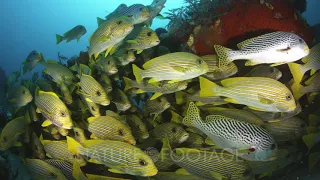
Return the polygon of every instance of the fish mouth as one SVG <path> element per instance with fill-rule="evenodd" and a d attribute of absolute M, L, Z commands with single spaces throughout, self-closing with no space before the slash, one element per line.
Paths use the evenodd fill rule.
<path fill-rule="evenodd" d="M 131 108 L 131 104 L 127 104 L 123 106 L 124 111 L 129 110 L 127 109 Z"/>
<path fill-rule="evenodd" d="M 142 139 L 146 139 L 149 138 L 149 134 L 146 134 L 141 136 Z"/>
<path fill-rule="evenodd" d="M 126 141 L 128 143 L 132 145 L 136 145 L 136 141 L 133 139 Z"/>
<path fill-rule="evenodd" d="M 104 101 L 106 102 L 102 102 L 101 105 L 104 106 L 108 106 L 110 103 L 110 101 Z"/>
<path fill-rule="evenodd" d="M 149 171 L 144 174 L 144 176 L 153 176 L 157 174 L 158 172 L 158 171 L 156 168 L 155 170 Z"/>
<path fill-rule="evenodd" d="M 113 69 L 109 70 L 110 75 L 111 74 L 114 74 L 118 72 L 118 69 Z"/>
<path fill-rule="evenodd" d="M 308 46 L 306 45 L 304 48 L 304 52 L 307 54 L 309 54 L 310 50 Z"/>
<path fill-rule="evenodd" d="M 187 133 L 185 134 L 180 138 L 179 143 L 183 143 L 184 142 L 189 138 L 189 134 Z"/>

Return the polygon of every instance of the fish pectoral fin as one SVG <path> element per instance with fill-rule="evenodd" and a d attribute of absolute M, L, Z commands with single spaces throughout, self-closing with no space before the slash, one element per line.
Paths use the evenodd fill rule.
<path fill-rule="evenodd" d="M 52 123 L 51 121 L 47 120 L 45 120 L 42 124 L 41 126 L 44 127 L 50 126 Z"/>
<path fill-rule="evenodd" d="M 207 105 L 205 103 L 198 101 L 194 104 L 196 104 L 196 106 L 202 106 Z"/>
<path fill-rule="evenodd" d="M 98 137 L 97 137 L 93 134 L 91 134 L 90 137 L 90 139 L 98 139 Z"/>
<path fill-rule="evenodd" d="M 272 172 L 263 172 L 265 173 L 261 173 L 258 178 L 259 178 L 259 179 L 267 176 L 271 177 L 272 176 Z"/>
<path fill-rule="evenodd" d="M 50 158 L 52 158 L 52 156 L 50 154 L 46 153 L 46 156 Z"/>
<path fill-rule="evenodd" d="M 143 51 L 144 50 L 137 50 L 137 54 L 141 54 Z"/>
<path fill-rule="evenodd" d="M 93 102 L 90 98 L 86 98 L 84 99 L 88 102 L 92 102 L 91 103 Z"/>
<path fill-rule="evenodd" d="M 275 102 L 272 100 L 267 98 L 260 94 L 258 94 L 259 101 L 264 104 L 272 104 Z"/>
<path fill-rule="evenodd" d="M 235 104 L 241 104 L 239 102 L 232 98 L 225 98 L 224 101 Z"/>
<path fill-rule="evenodd" d="M 137 94 L 141 94 L 147 92 L 141 89 L 138 89 L 136 93 Z"/>
<path fill-rule="evenodd" d="M 88 162 L 96 164 L 102 164 L 102 163 L 95 159 L 89 159 Z"/>
<path fill-rule="evenodd" d="M 272 67 L 282 65 L 287 63 L 283 62 L 279 62 L 281 63 L 276 63 L 269 65 Z"/>
<path fill-rule="evenodd" d="M 18 141 L 16 142 L 15 142 L 14 146 L 19 147 L 23 146 L 22 145 L 22 143 Z"/>
<path fill-rule="evenodd" d="M 135 40 L 127 40 L 126 42 L 129 44 L 136 44 L 139 43 Z"/>
<path fill-rule="evenodd" d="M 228 177 L 224 176 L 219 173 L 215 172 L 210 172 L 211 176 L 215 179 L 220 180 L 224 180 L 228 179 Z"/>
<path fill-rule="evenodd" d="M 179 72 L 184 73 L 187 71 L 188 71 L 189 68 L 187 68 L 179 66 L 176 66 L 172 67 L 174 70 Z"/>
<path fill-rule="evenodd" d="M 163 95 L 161 92 L 157 92 L 149 99 L 152 100 L 153 100 Z"/>
<path fill-rule="evenodd" d="M 159 82 L 159 80 L 155 78 L 151 78 L 148 82 L 148 83 L 153 84 L 151 83 Z"/>
<path fill-rule="evenodd" d="M 77 37 L 77 42 L 81 41 L 80 40 L 80 36 L 78 39 Z"/>
<path fill-rule="evenodd" d="M 186 170 L 182 168 L 180 168 L 174 172 L 177 174 L 182 175 L 190 175 L 190 173 Z"/>
<path fill-rule="evenodd" d="M 115 169 L 108 169 L 109 172 L 120 174 L 125 174 L 125 173 L 119 170 Z"/>
<path fill-rule="evenodd" d="M 109 33 L 108 35 L 100 37 L 97 42 L 105 42 L 109 40 L 111 36 L 110 35 Z"/>
<path fill-rule="evenodd" d="M 17 103 L 19 101 L 18 98 L 12 98 L 14 99 L 10 99 L 9 102 L 12 103 Z"/>
<path fill-rule="evenodd" d="M 216 144 L 210 139 L 212 138 L 207 137 L 205 140 L 205 144 L 213 146 Z"/>
<path fill-rule="evenodd" d="M 249 60 L 245 62 L 245 66 L 253 66 L 259 64 L 258 62 L 255 62 L 251 60 Z"/>
<path fill-rule="evenodd" d="M 250 106 L 247 107 L 253 110 L 260 111 L 265 111 L 262 109 Z"/>
<path fill-rule="evenodd" d="M 170 84 L 176 83 L 182 81 L 180 80 L 171 80 L 167 82 Z"/>
<path fill-rule="evenodd" d="M 94 56 L 95 59 L 97 59 L 100 53 L 95 53 Z"/>
<path fill-rule="evenodd" d="M 280 121 L 281 120 L 276 119 L 274 120 L 270 120 L 266 122 L 270 123 L 276 123 Z"/>
<path fill-rule="evenodd" d="M 105 53 L 105 57 L 107 57 L 109 53 L 110 53 L 114 46 L 115 45 L 110 45 L 112 46 L 108 47 Z"/>

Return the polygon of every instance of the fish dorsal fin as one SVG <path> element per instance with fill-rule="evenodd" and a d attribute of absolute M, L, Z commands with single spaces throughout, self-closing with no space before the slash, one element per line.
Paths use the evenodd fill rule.
<path fill-rule="evenodd" d="M 47 60 L 47 63 L 52 64 L 58 64 L 58 62 L 53 60 Z"/>
<path fill-rule="evenodd" d="M 254 38 L 250 38 L 252 39 L 248 39 L 244 41 L 237 44 L 237 47 L 240 49 L 244 48 L 246 46 L 252 42 L 253 42 Z"/>
<path fill-rule="evenodd" d="M 88 140 L 84 141 L 84 143 L 85 147 L 89 147 L 93 145 L 103 143 L 108 141 L 106 140 Z"/>
<path fill-rule="evenodd" d="M 96 119 L 98 117 L 90 117 L 87 119 L 88 123 L 90 123 Z"/>
<path fill-rule="evenodd" d="M 59 96 L 53 92 L 51 92 L 39 91 L 39 94 L 46 94 L 51 95 L 57 98 L 59 98 Z"/>
<path fill-rule="evenodd" d="M 181 168 L 177 170 L 176 169 L 175 173 L 181 175 L 190 175 L 190 173 L 184 169 L 182 168 Z"/>

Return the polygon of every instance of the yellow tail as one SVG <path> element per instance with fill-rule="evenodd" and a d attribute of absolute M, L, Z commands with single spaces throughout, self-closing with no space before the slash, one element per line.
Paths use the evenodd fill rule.
<path fill-rule="evenodd" d="M 82 148 L 82 145 L 79 143 L 74 139 L 68 136 L 67 135 L 67 139 L 68 151 L 72 153 L 73 154 L 79 154 L 79 149 Z"/>
<path fill-rule="evenodd" d="M 137 83 L 141 84 L 139 83 L 141 83 L 143 79 L 141 75 L 141 73 L 143 70 L 138 67 L 134 64 L 132 66 L 133 69 L 133 73 L 136 79 Z"/>
<path fill-rule="evenodd" d="M 222 87 L 221 87 L 213 82 L 205 78 L 201 77 L 199 77 L 200 87 L 200 96 L 203 97 L 218 96 L 217 93 Z"/>
<path fill-rule="evenodd" d="M 74 161 L 73 166 L 72 176 L 77 180 L 84 180 L 88 179 L 83 173 L 78 162 L 76 161 Z"/>
<path fill-rule="evenodd" d="M 289 68 L 296 83 L 300 83 L 303 77 L 305 72 L 306 72 L 303 67 L 304 66 L 296 63 L 288 63 Z"/>
<path fill-rule="evenodd" d="M 215 49 L 217 56 L 218 54 L 219 63 L 219 67 L 225 66 L 232 62 L 233 60 L 229 57 L 230 51 L 231 53 L 232 49 L 226 48 L 220 45 L 214 45 L 214 49 Z"/>
<path fill-rule="evenodd" d="M 132 80 L 126 77 L 123 77 L 125 83 L 125 87 L 124 91 L 126 91 L 132 88 Z"/>
<path fill-rule="evenodd" d="M 175 92 L 176 103 L 179 105 L 186 103 L 186 97 L 188 94 L 182 91 L 179 91 Z"/>
<path fill-rule="evenodd" d="M 294 82 L 294 83 L 291 87 L 291 89 L 295 99 L 298 100 L 302 97 L 305 93 L 302 92 L 303 87 L 300 83 Z"/>

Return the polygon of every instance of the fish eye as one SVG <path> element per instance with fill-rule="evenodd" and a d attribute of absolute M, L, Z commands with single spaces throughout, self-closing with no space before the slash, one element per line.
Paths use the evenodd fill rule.
<path fill-rule="evenodd" d="M 120 136 L 124 136 L 124 133 L 122 129 L 119 129 L 118 132 Z"/>
<path fill-rule="evenodd" d="M 141 159 L 140 158 L 139 163 L 141 166 L 146 166 L 147 164 L 148 163 L 144 160 Z"/>
<path fill-rule="evenodd" d="M 79 134 L 76 130 L 75 135 L 78 136 L 79 136 Z"/>
<path fill-rule="evenodd" d="M 197 62 L 198 64 L 202 64 L 202 60 L 200 59 L 198 59 Z"/>
<path fill-rule="evenodd" d="M 274 144 L 271 145 L 271 150 L 274 150 L 276 147 L 276 145 Z"/>
<path fill-rule="evenodd" d="M 138 10 L 143 11 L 143 8 L 141 8 Z"/>
<path fill-rule="evenodd" d="M 101 92 L 99 91 L 97 91 L 96 94 L 97 96 L 101 96 Z"/>
<path fill-rule="evenodd" d="M 299 38 L 299 43 L 303 43 L 304 42 L 303 39 Z"/>
<path fill-rule="evenodd" d="M 289 94 L 286 95 L 286 100 L 289 101 L 292 99 L 292 96 Z"/>
<path fill-rule="evenodd" d="M 111 61 L 108 61 L 107 64 L 110 65 L 111 63 Z"/>
<path fill-rule="evenodd" d="M 3 141 L 6 142 L 7 142 L 8 139 L 5 137 L 3 137 Z"/>
<path fill-rule="evenodd" d="M 95 111 L 95 109 L 92 105 L 91 110 L 94 111 Z"/>
<path fill-rule="evenodd" d="M 243 176 L 248 176 L 250 174 L 250 170 L 246 169 L 243 173 Z"/>
<path fill-rule="evenodd" d="M 134 16 L 132 15 L 128 15 L 129 16 L 126 16 L 130 18 Z"/>
<path fill-rule="evenodd" d="M 55 177 L 56 177 L 56 174 L 54 173 L 50 173 L 50 176 Z"/>
<path fill-rule="evenodd" d="M 24 90 L 23 89 L 22 94 L 25 94 L 27 92 Z"/>
<path fill-rule="evenodd" d="M 176 127 L 173 127 L 172 130 L 173 133 L 176 133 L 177 131 Z"/>
<path fill-rule="evenodd" d="M 148 36 L 150 37 L 152 34 L 152 32 L 148 32 L 147 35 Z"/>
<path fill-rule="evenodd" d="M 118 25 L 122 24 L 122 21 L 118 21 L 117 23 Z"/>
<path fill-rule="evenodd" d="M 66 117 L 66 113 L 65 112 L 61 112 L 61 116 L 64 117 Z"/>
<path fill-rule="evenodd" d="M 36 55 L 36 52 L 34 52 L 33 55 Z"/>
<path fill-rule="evenodd" d="M 256 149 L 253 147 L 252 147 L 248 150 L 251 152 L 255 152 Z"/>

